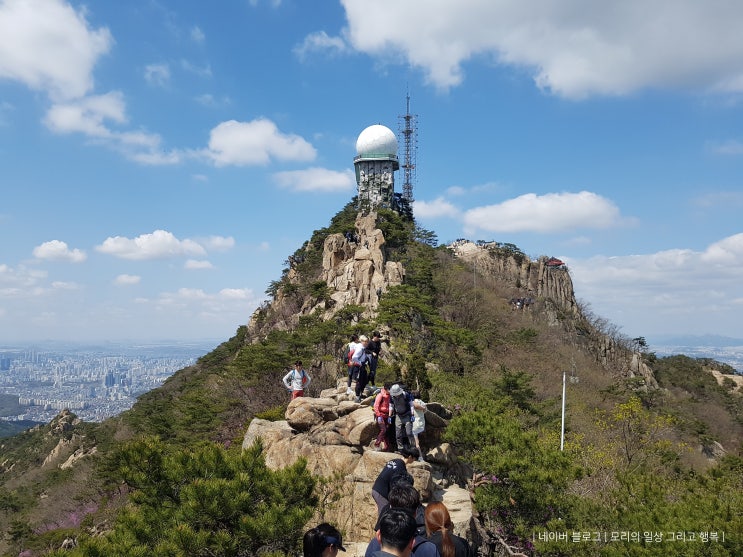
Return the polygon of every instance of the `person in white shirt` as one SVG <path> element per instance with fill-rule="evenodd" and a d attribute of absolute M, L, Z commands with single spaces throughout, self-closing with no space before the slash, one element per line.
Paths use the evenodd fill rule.
<path fill-rule="evenodd" d="M 304 395 L 304 391 L 309 385 L 311 381 L 311 378 L 302 367 L 302 362 L 298 360 L 294 365 L 294 369 L 290 371 L 283 378 L 283 382 L 286 388 L 292 392 L 292 400 L 296 398 Z"/>

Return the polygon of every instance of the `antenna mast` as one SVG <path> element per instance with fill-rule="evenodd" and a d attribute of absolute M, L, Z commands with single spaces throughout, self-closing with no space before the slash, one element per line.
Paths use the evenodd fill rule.
<path fill-rule="evenodd" d="M 417 122 L 418 116 L 410 113 L 410 95 L 408 91 L 406 98 L 406 113 L 399 117 L 400 132 L 403 136 L 404 154 L 404 161 L 401 166 L 404 171 L 404 179 L 402 197 L 409 202 L 414 202 L 413 192 L 413 188 L 416 172 L 416 164 L 418 135 Z"/>

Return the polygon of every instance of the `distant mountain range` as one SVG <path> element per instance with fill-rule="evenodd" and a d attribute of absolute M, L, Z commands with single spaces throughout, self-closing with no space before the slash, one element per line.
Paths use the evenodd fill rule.
<path fill-rule="evenodd" d="M 650 346 L 657 345 L 670 346 L 707 347 L 730 347 L 743 346 L 743 339 L 717 335 L 693 335 L 665 336 L 661 335 L 647 339 Z"/>

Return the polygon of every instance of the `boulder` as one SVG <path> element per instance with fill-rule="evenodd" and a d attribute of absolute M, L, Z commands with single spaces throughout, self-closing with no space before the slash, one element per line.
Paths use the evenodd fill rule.
<path fill-rule="evenodd" d="M 331 398 L 321 398 L 299 397 L 292 400 L 287 409 L 285 416 L 291 427 L 299 431 L 307 431 L 314 426 L 325 421 L 331 421 L 337 419 L 338 415 L 336 411 L 337 401 Z"/>
<path fill-rule="evenodd" d="M 256 438 L 261 438 L 265 447 L 270 446 L 282 440 L 287 439 L 292 437 L 293 433 L 291 426 L 285 421 L 271 421 L 255 418 L 250 423 L 248 429 L 245 433 L 242 445 L 243 451 L 254 444 Z"/>

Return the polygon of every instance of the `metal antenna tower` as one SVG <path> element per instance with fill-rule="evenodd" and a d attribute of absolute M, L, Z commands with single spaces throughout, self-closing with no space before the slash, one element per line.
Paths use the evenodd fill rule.
<path fill-rule="evenodd" d="M 406 113 L 398 117 L 399 121 L 399 131 L 402 135 L 404 150 L 404 161 L 401 166 L 404 171 L 404 182 L 402 188 L 402 197 L 409 202 L 414 202 L 413 191 L 413 185 L 416 173 L 416 164 L 418 135 L 417 122 L 418 116 L 410 113 L 410 95 L 408 91 L 406 98 Z"/>

